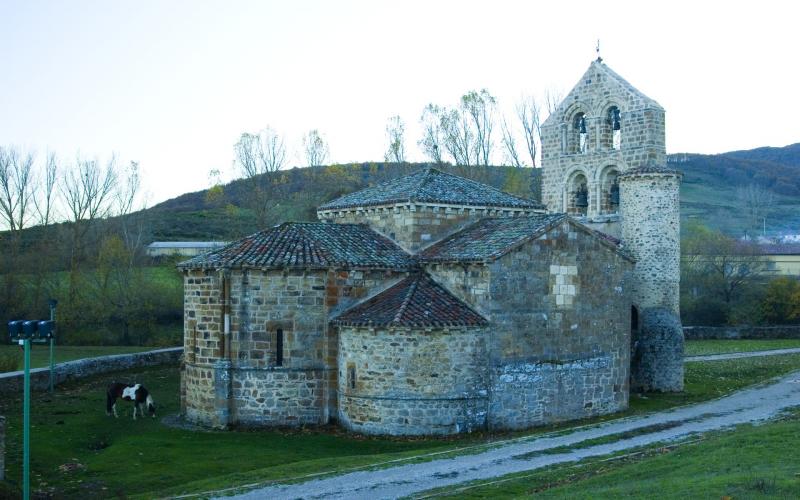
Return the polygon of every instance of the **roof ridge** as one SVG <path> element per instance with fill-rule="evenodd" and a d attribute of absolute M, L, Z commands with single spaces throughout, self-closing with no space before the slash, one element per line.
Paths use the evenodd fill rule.
<path fill-rule="evenodd" d="M 421 275 L 418 275 L 413 277 L 414 280 L 409 287 L 407 294 L 400 306 L 392 321 L 394 323 L 400 322 L 413 296 L 416 291 Z"/>

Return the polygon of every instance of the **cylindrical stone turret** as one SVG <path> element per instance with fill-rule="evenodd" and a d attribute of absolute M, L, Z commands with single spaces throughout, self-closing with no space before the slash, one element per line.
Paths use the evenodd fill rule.
<path fill-rule="evenodd" d="M 649 391 L 681 391 L 683 387 L 683 338 L 679 308 L 680 256 L 680 225 L 679 199 L 680 173 L 662 166 L 646 166 L 630 170 L 619 176 L 620 192 L 620 209 L 622 221 L 622 240 L 624 247 L 636 260 L 633 276 L 632 290 L 633 306 L 637 309 L 632 312 L 636 324 L 632 324 L 631 389 Z"/>

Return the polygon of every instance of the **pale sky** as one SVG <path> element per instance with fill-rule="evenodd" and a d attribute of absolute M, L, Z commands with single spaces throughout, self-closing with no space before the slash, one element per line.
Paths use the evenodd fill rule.
<path fill-rule="evenodd" d="M 713 153 L 764 146 L 781 146 L 799 141 L 797 100 L 800 2 L 755 2 L 501 1 L 485 2 L 453 1 L 185 1 L 0 1 L 0 145 L 55 152 L 69 162 L 77 154 L 104 159 L 114 152 L 122 161 L 139 160 L 150 205 L 209 185 L 208 171 L 219 168 L 231 180 L 232 146 L 243 131 L 255 132 L 269 125 L 286 136 L 291 165 L 303 166 L 299 152 L 302 134 L 316 127 L 330 144 L 331 162 L 380 161 L 386 149 L 385 127 L 388 117 L 399 114 L 406 123 L 406 147 L 410 161 L 425 160 L 417 145 L 419 115 L 428 102 L 453 106 L 467 90 L 486 88 L 497 97 L 502 110 L 509 110 L 522 94 L 542 95 L 547 88 L 568 92 L 595 57 L 594 46 L 599 37 L 602 57 L 610 67 L 667 109 L 667 152 Z"/>

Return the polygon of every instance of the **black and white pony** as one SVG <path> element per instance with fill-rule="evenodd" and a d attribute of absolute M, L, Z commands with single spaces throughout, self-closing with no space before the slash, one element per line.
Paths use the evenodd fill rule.
<path fill-rule="evenodd" d="M 107 415 L 118 417 L 116 409 L 116 401 L 121 398 L 123 400 L 134 402 L 133 417 L 135 421 L 137 414 L 137 409 L 141 417 L 145 415 L 145 408 L 149 415 L 155 418 L 155 405 L 152 397 L 147 389 L 140 384 L 128 384 L 116 382 L 109 385 L 107 392 Z"/>

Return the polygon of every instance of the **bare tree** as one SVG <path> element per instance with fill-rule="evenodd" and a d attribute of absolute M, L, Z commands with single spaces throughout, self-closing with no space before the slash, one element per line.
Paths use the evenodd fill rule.
<path fill-rule="evenodd" d="M 396 115 L 389 118 L 386 126 L 386 130 L 388 141 L 388 146 L 384 161 L 401 163 L 405 162 L 405 154 L 404 135 L 405 127 L 401 117 Z"/>
<path fill-rule="evenodd" d="M 514 167 L 521 168 L 523 165 L 516 145 L 516 141 L 513 135 L 513 132 L 508 125 L 508 124 L 504 117 L 501 123 L 502 139 L 502 143 L 504 147 L 507 159 Z"/>
<path fill-rule="evenodd" d="M 71 228 L 69 299 L 70 304 L 74 303 L 78 292 L 79 270 L 88 244 L 87 238 L 96 221 L 105 217 L 112 213 L 117 182 L 116 160 L 114 156 L 103 166 L 96 160 L 87 160 L 78 156 L 75 165 L 65 173 L 60 186 L 67 217 Z"/>
<path fill-rule="evenodd" d="M 494 115 L 496 104 L 496 99 L 485 88 L 478 91 L 471 91 L 461 97 L 461 103 L 462 107 L 471 118 L 476 141 L 475 146 L 477 163 L 485 166 L 489 165 L 493 146 L 492 135 L 494 123 Z"/>
<path fill-rule="evenodd" d="M 446 150 L 452 157 L 456 165 L 467 167 L 478 163 L 472 159 L 478 150 L 475 144 L 475 137 L 472 129 L 470 125 L 469 116 L 464 112 L 463 108 L 449 109 L 442 107 L 440 110 L 440 127 L 443 133 L 444 145 Z"/>
<path fill-rule="evenodd" d="M 442 109 L 434 104 L 428 104 L 423 110 L 420 120 L 423 130 L 423 137 L 418 143 L 425 155 L 429 157 L 432 161 L 438 164 L 442 164 L 443 144 L 443 134 L 441 122 Z"/>
<path fill-rule="evenodd" d="M 5 235 L 0 234 L 0 239 L 9 239 L 2 246 L 4 250 L 0 255 L 0 261 L 3 265 L 0 271 L 3 275 L 4 291 L 2 308 L 10 310 L 21 307 L 16 300 L 18 283 L 19 261 L 21 246 L 21 233 L 31 218 L 28 209 L 33 193 L 33 182 L 32 167 L 34 162 L 32 153 L 23 153 L 14 148 L 0 148 L 0 219 L 8 231 Z"/>
<path fill-rule="evenodd" d="M 309 166 L 319 166 L 324 164 L 328 161 L 329 149 L 327 144 L 324 140 L 317 129 L 313 129 L 306 134 L 303 139 L 303 145 L 306 161 Z"/>
<path fill-rule="evenodd" d="M 13 233 L 21 231 L 30 220 L 29 206 L 32 196 L 33 183 L 32 170 L 34 159 L 33 153 L 22 153 L 14 148 L 0 148 L 0 215 L 5 226 Z"/>
<path fill-rule="evenodd" d="M 243 133 L 238 142 L 234 145 L 235 163 L 250 186 L 249 202 L 256 215 L 258 226 L 263 227 L 266 223 L 267 215 L 277 203 L 276 187 L 280 181 L 274 174 L 284 167 L 286 159 L 286 150 L 285 143 L 282 137 L 269 126 L 257 134 Z"/>
<path fill-rule="evenodd" d="M 736 191 L 737 196 L 747 209 L 750 228 L 756 230 L 762 226 L 763 221 L 765 226 L 765 217 L 767 210 L 774 205 L 774 194 L 762 186 L 755 184 L 750 184 L 740 187 Z"/>
<path fill-rule="evenodd" d="M 540 105 L 534 97 L 530 96 L 525 96 L 517 104 L 515 108 L 517 117 L 522 128 L 523 133 L 528 153 L 531 160 L 531 166 L 536 168 L 541 134 L 541 112 Z"/>
<path fill-rule="evenodd" d="M 547 110 L 548 116 L 554 113 L 560 104 L 564 99 L 564 94 L 559 90 L 553 89 L 549 89 L 545 91 L 544 102 L 545 109 Z"/>
<path fill-rule="evenodd" d="M 38 195 L 33 197 L 33 202 L 37 215 L 37 224 L 44 226 L 48 226 L 53 220 L 55 216 L 55 204 L 56 186 L 58 178 L 58 162 L 54 153 L 49 153 L 41 173 L 40 184 L 40 189 Z"/>

